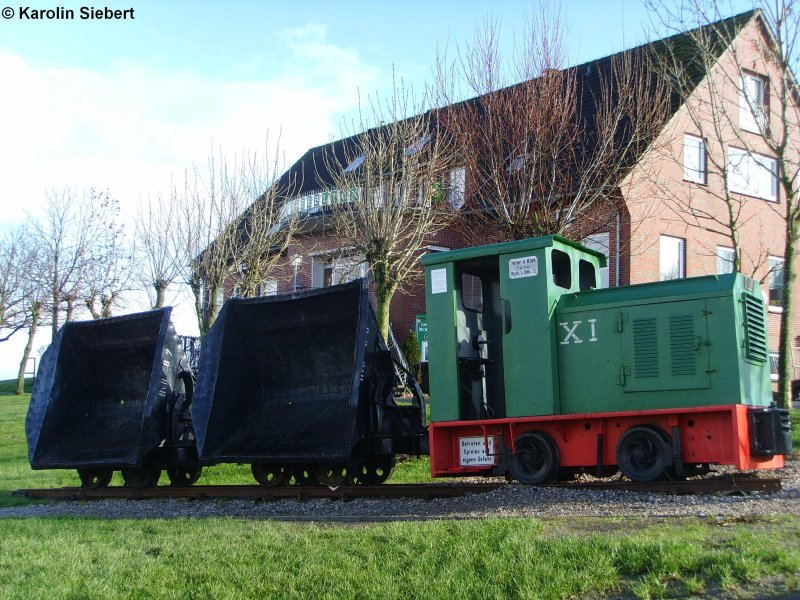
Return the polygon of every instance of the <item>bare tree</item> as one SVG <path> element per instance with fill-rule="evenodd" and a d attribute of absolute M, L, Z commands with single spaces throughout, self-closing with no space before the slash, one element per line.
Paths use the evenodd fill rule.
<path fill-rule="evenodd" d="M 645 50 L 633 50 L 581 67 L 565 68 L 564 35 L 559 15 L 542 6 L 532 17 L 510 60 L 504 60 L 499 49 L 499 24 L 487 20 L 470 47 L 459 49 L 456 60 L 440 57 L 437 64 L 436 85 L 442 125 L 457 143 L 461 160 L 471 178 L 467 204 L 473 220 L 497 232 L 499 239 L 509 240 L 547 234 L 565 234 L 581 220 L 583 236 L 593 232 L 585 227 L 588 219 L 598 222 L 593 230 L 601 229 L 616 212 L 616 188 L 635 160 L 660 131 L 669 115 L 669 98 L 660 79 L 653 76 Z M 475 95 L 474 99 L 458 102 L 459 95 Z"/>
<path fill-rule="evenodd" d="M 24 260 L 25 265 L 24 270 L 25 287 L 24 304 L 26 315 L 27 339 L 20 362 L 17 378 L 16 394 L 20 395 L 24 393 L 25 376 L 35 337 L 47 314 L 47 297 L 49 290 L 40 284 L 47 278 L 46 267 L 48 263 L 34 259 L 40 252 L 34 244 L 37 240 L 29 240 L 25 247 Z"/>
<path fill-rule="evenodd" d="M 62 307 L 65 308 L 65 320 L 70 321 L 77 302 L 80 297 L 81 276 L 85 265 L 92 227 L 91 205 L 84 195 L 83 201 L 69 186 L 61 190 L 52 190 L 48 193 L 43 215 L 39 218 L 29 218 L 29 232 L 31 243 L 37 250 L 33 259 L 34 265 L 33 270 L 41 275 L 40 285 L 44 290 L 44 304 L 49 312 L 53 337 L 57 334 L 61 321 Z"/>
<path fill-rule="evenodd" d="M 431 237 L 451 221 L 453 213 L 446 201 L 442 181 L 452 165 L 451 144 L 447 136 L 442 135 L 434 113 L 418 111 L 410 93 L 396 89 L 392 97 L 383 103 L 377 100 L 371 103 L 369 120 L 362 115 L 354 127 L 359 133 L 347 139 L 329 146 L 324 158 L 324 177 L 320 177 L 320 186 L 330 190 L 333 208 L 333 225 L 344 250 L 353 261 L 364 260 L 374 280 L 378 326 L 384 338 L 388 338 L 390 304 L 395 292 L 419 270 L 421 249 Z"/>
<path fill-rule="evenodd" d="M 30 281 L 26 275 L 30 258 L 26 241 L 25 227 L 14 227 L 7 231 L 0 244 L 0 342 L 6 341 L 19 331 L 27 327 L 29 319 L 26 300 L 29 296 Z"/>
<path fill-rule="evenodd" d="M 798 226 L 800 219 L 797 176 L 800 169 L 800 155 L 798 91 L 792 68 L 798 61 L 797 37 L 800 26 L 800 7 L 794 0 L 773 0 L 759 3 L 760 8 L 743 22 L 735 19 L 720 20 L 722 2 L 692 1 L 678 4 L 672 9 L 661 4 L 650 6 L 660 25 L 688 32 L 685 36 L 695 48 L 692 57 L 683 57 L 681 48 L 672 48 L 662 59 L 662 68 L 669 77 L 674 90 L 686 100 L 687 110 L 705 147 L 709 188 L 703 192 L 715 196 L 716 204 L 694 204 L 691 198 L 677 198 L 676 204 L 690 222 L 729 239 L 734 251 L 734 268 L 739 271 L 746 267 L 767 277 L 781 268 L 767 263 L 766 245 L 754 256 L 744 256 L 741 241 L 742 234 L 759 235 L 760 211 L 777 211 L 784 225 L 782 313 L 780 317 L 779 364 L 779 388 L 782 406 L 789 407 L 791 402 L 791 320 L 794 303 L 792 292 L 796 276 Z M 767 179 L 775 180 L 775 188 L 766 193 L 780 202 L 773 205 L 748 198 L 753 193 L 746 190 Z M 699 69 L 710 74 L 695 92 L 694 85 Z M 739 35 L 746 25 L 747 36 Z"/>
<path fill-rule="evenodd" d="M 232 284 L 238 288 L 239 295 L 246 297 L 261 295 L 269 291 L 270 283 L 276 290 L 278 269 L 286 260 L 286 255 L 297 231 L 297 211 L 291 209 L 287 203 L 299 186 L 299 182 L 289 179 L 284 182 L 279 178 L 282 168 L 280 153 L 275 152 L 267 164 L 263 163 L 255 154 L 247 157 L 237 165 L 234 179 L 229 184 L 233 193 L 254 200 L 243 214 L 234 221 L 235 243 L 234 262 L 232 272 Z"/>
<path fill-rule="evenodd" d="M 196 168 L 192 177 L 187 179 L 183 192 L 178 194 L 181 241 L 180 247 L 183 278 L 194 294 L 196 313 L 201 336 L 206 334 L 215 320 L 222 303 L 223 292 L 226 286 L 241 285 L 247 295 L 253 295 L 278 263 L 281 255 L 289 246 L 294 230 L 295 218 L 287 218 L 281 207 L 288 191 L 274 186 L 278 164 L 277 158 L 265 165 L 257 154 L 247 153 L 240 159 L 235 158 L 229 163 L 220 153 L 210 155 L 207 171 L 203 174 Z"/>
<path fill-rule="evenodd" d="M 152 309 L 162 308 L 165 304 L 166 290 L 180 277 L 180 236 L 178 231 L 182 224 L 178 217 L 178 203 L 174 191 L 168 201 L 159 196 L 156 201 L 148 201 L 146 206 L 140 207 L 137 216 L 135 230 L 137 265 L 135 275 L 143 289 L 148 292 Z"/>
<path fill-rule="evenodd" d="M 91 218 L 90 231 L 82 263 L 80 282 L 80 292 L 82 300 L 94 319 L 111 317 L 113 307 L 120 305 L 124 293 L 130 290 L 131 274 L 133 261 L 132 250 L 125 233 L 124 226 L 120 221 L 120 210 L 119 201 L 112 197 L 109 191 L 100 192 L 92 190 L 89 197 Z"/>

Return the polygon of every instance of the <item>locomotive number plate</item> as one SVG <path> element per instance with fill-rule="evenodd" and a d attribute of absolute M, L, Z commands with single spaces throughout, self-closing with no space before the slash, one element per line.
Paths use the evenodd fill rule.
<path fill-rule="evenodd" d="M 494 447 L 494 440 L 491 436 L 487 438 L 480 436 L 473 437 L 459 437 L 460 457 L 460 466 L 489 466 L 495 464 Z M 487 451 L 487 441 L 488 443 L 488 454 Z"/>

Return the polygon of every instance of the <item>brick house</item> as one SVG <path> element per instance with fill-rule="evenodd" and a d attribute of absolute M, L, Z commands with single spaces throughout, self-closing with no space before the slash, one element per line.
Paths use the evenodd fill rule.
<path fill-rule="evenodd" d="M 727 188 L 740 212 L 741 271 L 761 281 L 769 306 L 768 323 L 771 351 L 776 352 L 781 307 L 785 201 L 777 186 L 777 164 L 761 141 L 753 119 L 769 118 L 770 81 L 777 75 L 755 50 L 754 40 L 769 41 L 770 32 L 759 11 L 750 11 L 700 29 L 721 28 L 729 32 L 732 42 L 716 46 L 715 63 L 711 69 L 693 71 L 690 94 L 672 100 L 669 119 L 658 135 L 638 154 L 609 193 L 613 207 L 600 228 L 576 223 L 570 236 L 608 255 L 608 266 L 602 275 L 604 287 L 728 272 L 731 268 L 731 243 L 723 228 L 711 228 L 696 218 L 699 213 L 724 220 L 726 205 L 720 200 Z M 355 142 L 352 137 L 308 150 L 281 178 L 282 185 L 297 182 L 286 206 L 302 215 L 303 228 L 278 271 L 260 287 L 265 294 L 326 286 L 368 275 L 362 257 L 351 255 L 341 244 L 327 217 L 338 201 L 323 167 L 325 152 L 345 156 L 343 149 Z M 393 297 L 391 314 L 392 328 L 401 340 L 414 328 L 416 314 L 425 313 L 423 281 L 419 278 Z M 695 116 L 712 88 L 723 93 L 735 118 L 721 129 L 717 142 L 705 135 Z M 480 187 L 462 166 L 451 170 L 443 183 L 449 203 L 457 208 Z M 469 243 L 462 227 L 450 227 L 431 237 L 424 252 L 460 248 Z M 632 52 L 678 48 L 690 59 L 693 49 L 690 33 L 682 34 L 625 51 Z M 597 86 L 596 74 L 608 68 L 615 55 L 574 67 L 581 73 L 580 86 Z M 800 363 L 800 318 L 791 315 L 793 365 Z M 727 180 L 720 175 L 718 165 L 727 166 Z M 737 141 L 748 136 L 749 152 Z M 342 163 L 344 169 L 357 169 L 359 165 Z M 796 282 L 792 293 L 800 293 Z"/>

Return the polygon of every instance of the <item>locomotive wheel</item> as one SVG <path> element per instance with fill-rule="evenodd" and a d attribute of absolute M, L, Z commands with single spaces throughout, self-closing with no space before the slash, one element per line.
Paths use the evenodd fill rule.
<path fill-rule="evenodd" d="M 113 470 L 100 468 L 85 468 L 77 470 L 81 481 L 82 487 L 90 489 L 95 489 L 107 487 L 112 478 Z"/>
<path fill-rule="evenodd" d="M 385 482 L 393 472 L 396 462 L 394 454 L 367 458 L 354 458 L 348 471 L 348 475 L 353 485 L 379 485 Z"/>
<path fill-rule="evenodd" d="M 560 454 L 557 446 L 550 436 L 541 432 L 531 432 L 520 436 L 516 441 L 516 453 L 510 457 L 508 464 L 509 471 L 513 477 L 521 483 L 529 485 L 538 485 L 554 478 L 560 463 Z"/>
<path fill-rule="evenodd" d="M 347 480 L 347 470 L 344 464 L 338 464 L 334 465 L 316 465 L 313 470 L 313 473 L 317 480 L 323 485 L 331 487 L 336 487 L 342 485 Z"/>
<path fill-rule="evenodd" d="M 177 487 L 187 487 L 192 485 L 197 482 L 201 475 L 203 467 L 199 466 L 174 469 L 168 469 L 167 472 L 171 485 Z"/>
<path fill-rule="evenodd" d="M 156 468 L 148 467 L 136 468 L 122 469 L 121 473 L 126 486 L 137 489 L 155 487 L 157 484 L 161 474 L 161 470 Z"/>
<path fill-rule="evenodd" d="M 294 465 L 291 469 L 291 481 L 293 485 L 304 486 L 309 486 L 318 485 L 320 482 L 314 472 L 314 467 L 307 465 Z"/>
<path fill-rule="evenodd" d="M 255 463 L 251 465 L 252 473 L 257 482 L 261 485 L 267 487 L 274 487 L 282 485 L 286 483 L 289 475 L 286 467 L 280 465 L 267 463 Z"/>
<path fill-rule="evenodd" d="M 653 481 L 663 476 L 667 468 L 671 466 L 672 460 L 672 453 L 671 446 L 665 434 L 656 428 L 644 426 L 638 426 L 630 429 L 623 434 L 618 443 L 616 453 L 617 462 L 622 473 L 634 482 L 648 482 Z"/>

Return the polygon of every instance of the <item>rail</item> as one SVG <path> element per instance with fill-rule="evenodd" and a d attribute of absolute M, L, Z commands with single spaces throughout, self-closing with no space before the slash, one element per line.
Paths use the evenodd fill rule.
<path fill-rule="evenodd" d="M 284 498 L 302 500 L 313 498 L 330 498 L 344 500 L 360 498 L 419 498 L 426 499 L 460 497 L 473 493 L 485 493 L 510 485 L 504 482 L 485 483 L 431 484 L 408 484 L 365 486 L 344 486 L 333 488 L 322 486 L 298 486 L 276 487 L 238 485 L 230 486 L 195 486 L 187 487 L 165 486 L 138 489 L 123 486 L 94 489 L 76 487 L 16 490 L 13 494 L 34 499 L 54 499 L 79 500 L 120 498 L 125 499 L 187 498 L 198 499 L 257 499 Z M 638 483 L 623 480 L 555 483 L 546 487 L 591 490 L 612 490 L 648 493 L 683 494 L 774 492 L 782 490 L 781 480 L 776 478 L 761 478 L 745 475 L 734 475 L 708 479 Z"/>

